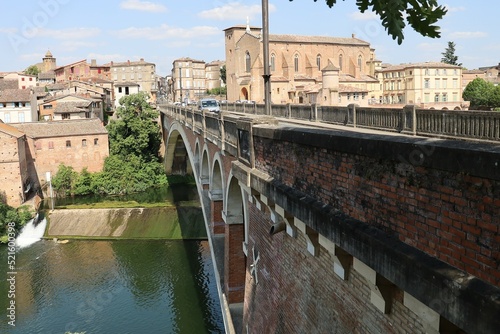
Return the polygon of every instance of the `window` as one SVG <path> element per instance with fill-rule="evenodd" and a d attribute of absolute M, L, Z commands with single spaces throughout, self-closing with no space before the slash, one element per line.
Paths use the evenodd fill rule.
<path fill-rule="evenodd" d="M 62 116 L 63 121 L 65 119 L 70 119 L 70 114 L 68 113 L 63 113 Z"/>
<path fill-rule="evenodd" d="M 430 94 L 428 93 L 427 92 L 424 96 L 424 100 L 426 103 L 430 102 Z"/>
<path fill-rule="evenodd" d="M 122 87 L 118 87 L 118 92 L 121 93 L 122 93 Z"/>
<path fill-rule="evenodd" d="M 362 68 L 362 57 L 360 54 L 358 57 L 358 66 L 361 72 Z"/>
<path fill-rule="evenodd" d="M 296 54 L 294 57 L 294 71 L 297 72 L 299 71 L 299 56 Z"/>
<path fill-rule="evenodd" d="M 356 101 L 360 100 L 359 99 L 359 95 L 356 91 L 354 94 L 353 92 L 353 99 Z"/>
<path fill-rule="evenodd" d="M 453 79 L 453 88 L 457 88 L 458 86 L 458 79 Z"/>
<path fill-rule="evenodd" d="M 13 103 L 15 108 L 19 108 L 20 105 L 19 102 L 15 102 Z"/>
<path fill-rule="evenodd" d="M 270 69 L 273 73 L 275 70 L 275 54 L 272 54 L 271 57 L 270 65 Z"/>
<path fill-rule="evenodd" d="M 447 94 L 443 94 L 442 97 L 442 102 L 447 102 Z"/>
<path fill-rule="evenodd" d="M 442 82 L 442 87 L 446 89 L 447 87 L 447 79 L 443 79 Z"/>
<path fill-rule="evenodd" d="M 22 86 L 22 89 L 26 89 L 26 86 Z"/>
<path fill-rule="evenodd" d="M 435 79 L 435 88 L 440 88 L 440 79 Z"/>
<path fill-rule="evenodd" d="M 435 97 L 434 102 L 439 102 L 439 94 L 436 94 Z"/>
<path fill-rule="evenodd" d="M 4 114 L 4 117 L 5 123 L 9 123 L 11 122 L 10 118 L 10 114 L 9 113 L 5 113 L 7 114 Z"/>
<path fill-rule="evenodd" d="M 91 118 L 91 112 L 85 112 L 85 118 L 88 118 L 86 119 Z"/>
<path fill-rule="evenodd" d="M 440 75 L 440 73 L 439 69 L 437 69 L 436 68 L 435 73 L 436 76 Z"/>
<path fill-rule="evenodd" d="M 424 88 L 430 88 L 430 80 L 428 79 L 424 79 Z"/>
<path fill-rule="evenodd" d="M 339 67 L 342 72 L 343 69 L 343 56 L 341 53 L 339 56 Z"/>
<path fill-rule="evenodd" d="M 125 87 L 125 95 L 129 95 L 129 87 Z"/>
<path fill-rule="evenodd" d="M 51 109 L 54 107 L 50 104 L 46 105 L 44 105 L 43 107 L 44 111 L 46 109 Z"/>
<path fill-rule="evenodd" d="M 130 75 L 130 79 L 133 80 L 135 79 L 134 73 L 131 73 Z"/>
<path fill-rule="evenodd" d="M 443 69 L 443 75 L 447 75 L 447 70 L 445 69 Z"/>
<path fill-rule="evenodd" d="M 458 93 L 454 92 L 453 95 L 453 102 L 457 102 L 458 100 Z"/>
<path fill-rule="evenodd" d="M 430 73 L 429 69 L 425 69 L 425 75 L 430 75 Z"/>
<path fill-rule="evenodd" d="M 36 140 L 35 145 L 36 150 L 40 150 L 42 149 L 42 145 L 41 141 L 37 141 Z"/>
<path fill-rule="evenodd" d="M 87 145 L 87 140 L 86 139 L 82 139 L 82 147 L 86 147 Z"/>
<path fill-rule="evenodd" d="M 321 70 L 321 56 L 319 55 L 317 55 L 316 60 L 316 62 L 318 70 Z"/>
<path fill-rule="evenodd" d="M 246 72 L 250 72 L 251 66 L 251 60 L 249 52 L 247 51 L 245 55 L 245 70 Z"/>
<path fill-rule="evenodd" d="M 54 149 L 54 143 L 51 141 L 49 141 L 48 144 L 48 148 L 50 149 Z"/>
<path fill-rule="evenodd" d="M 97 146 L 98 144 L 98 138 L 94 138 L 94 145 Z"/>
<path fill-rule="evenodd" d="M 98 70 L 98 74 L 101 74 L 101 69 L 99 68 Z"/>
<path fill-rule="evenodd" d="M 21 81 L 25 81 L 25 78 L 23 77 L 22 76 Z"/>
<path fill-rule="evenodd" d="M 24 112 L 19 112 L 18 115 L 18 119 L 19 123 L 24 123 L 25 121 L 25 117 Z"/>
<path fill-rule="evenodd" d="M 113 76 L 113 80 L 116 80 L 114 81 L 118 80 L 117 74 L 114 74 Z"/>
<path fill-rule="evenodd" d="M 66 148 L 71 148 L 71 142 L 72 141 L 68 140 L 66 142 Z"/>

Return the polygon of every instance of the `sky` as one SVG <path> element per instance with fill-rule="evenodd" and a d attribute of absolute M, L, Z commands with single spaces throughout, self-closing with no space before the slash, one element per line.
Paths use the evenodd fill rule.
<path fill-rule="evenodd" d="M 261 0 L 234 1 L 230 0 L 170 0 L 86 0 L 28 0 L 16 1 L 0 0 L 0 72 L 21 71 L 39 62 L 49 49 L 60 66 L 85 59 L 89 62 L 95 58 L 98 64 L 144 59 L 156 64 L 156 73 L 165 77 L 171 74 L 172 62 L 176 59 L 186 57 L 204 61 L 225 60 L 224 29 L 249 22 L 251 26 L 262 27 Z M 440 61 L 449 41 L 456 43 L 455 54 L 464 67 L 470 69 L 498 65 L 500 61 L 500 35 L 498 31 L 498 11 L 500 7 L 498 0 L 438 0 L 439 4 L 448 7 L 448 13 L 438 24 L 441 28 L 441 38 L 435 39 L 420 36 L 409 27 L 404 29 L 405 39 L 401 46 L 388 35 L 373 12 L 360 13 L 353 0 L 339 1 L 330 9 L 323 0 L 269 0 L 269 34 L 290 34 L 316 36 L 349 37 L 354 34 L 359 38 L 370 43 L 378 60 L 392 64 L 432 61 Z"/>

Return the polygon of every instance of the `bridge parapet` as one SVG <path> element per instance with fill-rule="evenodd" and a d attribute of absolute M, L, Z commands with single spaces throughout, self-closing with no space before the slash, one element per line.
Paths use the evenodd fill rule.
<path fill-rule="evenodd" d="M 246 292 L 249 305 L 248 314 L 255 314 L 254 320 L 268 315 L 263 310 L 287 309 L 287 314 L 298 314 L 303 324 L 292 319 L 269 321 L 267 325 L 285 321 L 289 329 L 307 324 L 320 331 L 321 322 L 302 318 L 310 315 L 307 302 L 313 299 L 318 306 L 315 312 L 323 312 L 322 307 L 335 303 L 335 298 L 329 299 L 328 285 L 343 286 L 323 272 L 334 273 L 349 285 L 360 283 L 369 292 L 366 300 L 385 316 L 370 314 L 381 324 L 391 323 L 393 333 L 399 332 L 390 315 L 399 317 L 402 306 L 418 315 L 431 332 L 446 331 L 448 321 L 470 333 L 494 333 L 500 322 L 496 315 L 500 310 L 499 234 L 500 224 L 500 146 L 492 144 L 433 139 L 363 131 L 359 132 L 313 128 L 312 120 L 323 116 L 312 108 L 307 119 L 305 109 L 301 109 L 303 119 L 299 127 L 281 123 L 269 117 L 245 114 L 240 116 L 224 112 L 218 115 L 204 114 L 205 118 L 217 118 L 218 122 L 203 131 L 205 141 L 213 143 L 211 136 L 220 135 L 219 148 L 224 147 L 227 137 L 234 148 L 231 176 L 237 179 L 246 195 L 243 206 L 248 207 L 243 215 L 225 214 L 227 229 L 236 229 L 239 222 L 245 221 L 240 233 L 245 233 L 243 244 L 248 258 Z M 416 109 L 409 108 L 400 113 L 397 122 L 390 126 L 414 128 Z M 342 117 L 353 124 L 364 117 L 363 113 L 354 114 L 355 108 L 345 108 Z M 280 291 L 280 284 L 289 284 L 296 298 L 281 299 L 274 294 Z M 270 236 L 269 228 L 285 223 L 284 233 Z M 362 308 L 367 307 L 345 299 L 346 305 Z M 266 324 L 256 324 L 249 328 L 262 330 Z M 230 245 L 234 252 L 242 238 L 236 238 L 236 245 Z M 380 114 L 389 117 L 391 112 L 380 110 Z M 336 312 L 350 312 L 342 306 Z M 325 288 L 322 280 L 328 280 Z"/>

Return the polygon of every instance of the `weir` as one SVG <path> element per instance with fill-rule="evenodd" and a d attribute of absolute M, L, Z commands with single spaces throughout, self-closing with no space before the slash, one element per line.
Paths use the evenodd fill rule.
<path fill-rule="evenodd" d="M 25 225 L 16 239 L 16 246 L 20 248 L 24 248 L 29 246 L 39 241 L 43 238 L 45 230 L 47 224 L 47 220 L 42 214 L 38 214 Z"/>

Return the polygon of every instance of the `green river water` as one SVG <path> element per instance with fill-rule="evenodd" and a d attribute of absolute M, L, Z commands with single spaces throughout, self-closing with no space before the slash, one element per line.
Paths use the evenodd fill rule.
<path fill-rule="evenodd" d="M 6 246 L 0 246 L 0 270 L 5 277 L 0 283 L 0 333 L 41 334 L 75 332 L 116 334 L 135 333 L 224 333 L 224 327 L 208 240 L 72 240 L 64 245 L 50 240 L 41 240 L 27 247 L 17 249 L 13 256 Z M 187 216 L 199 219 L 199 213 Z M 14 259 L 14 271 L 8 264 Z"/>

